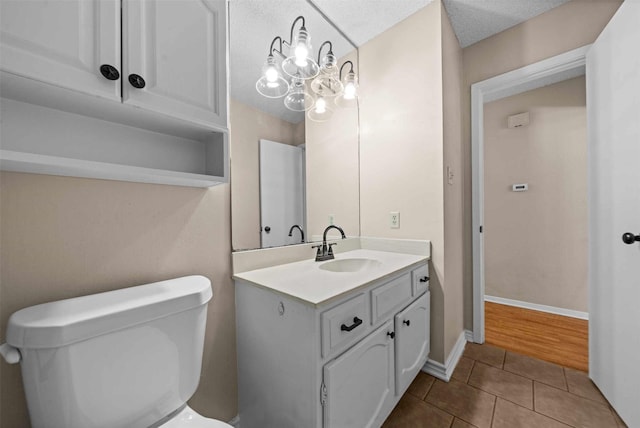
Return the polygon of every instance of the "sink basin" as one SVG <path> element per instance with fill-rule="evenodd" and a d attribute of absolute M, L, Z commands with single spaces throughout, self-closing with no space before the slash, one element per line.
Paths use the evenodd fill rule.
<path fill-rule="evenodd" d="M 375 259 L 363 258 L 350 258 L 348 259 L 339 259 L 326 262 L 319 266 L 320 269 L 333 272 L 357 272 L 380 266 L 381 262 Z"/>

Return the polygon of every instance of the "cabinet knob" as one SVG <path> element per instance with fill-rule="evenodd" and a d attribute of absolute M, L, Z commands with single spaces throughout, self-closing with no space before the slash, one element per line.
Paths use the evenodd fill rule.
<path fill-rule="evenodd" d="M 268 226 L 265 226 L 264 230 L 267 234 L 268 233 L 271 231 L 271 228 Z"/>
<path fill-rule="evenodd" d="M 395 333 L 393 332 L 387 332 L 387 336 L 391 338 L 392 339 L 396 338 L 395 337 Z"/>
<path fill-rule="evenodd" d="M 120 74 L 116 68 L 111 65 L 107 64 L 102 64 L 99 69 L 101 74 L 108 80 L 115 81 L 113 80 L 117 80 L 120 78 Z"/>
<path fill-rule="evenodd" d="M 407 326 L 410 326 L 410 320 L 404 320 L 403 323 L 404 324 Z"/>
<path fill-rule="evenodd" d="M 428 282 L 430 278 L 427 276 L 423 276 L 425 277 L 422 277 L 418 280 L 423 283 L 425 282 Z"/>
<path fill-rule="evenodd" d="M 145 81 L 140 75 L 134 74 L 130 74 L 128 78 L 130 84 L 134 87 L 138 89 L 142 89 L 146 86 L 146 82 Z"/>
<path fill-rule="evenodd" d="M 630 245 L 634 243 L 635 242 L 640 241 L 640 235 L 635 235 L 632 233 L 627 232 L 629 233 L 623 233 L 622 239 L 624 243 Z"/>

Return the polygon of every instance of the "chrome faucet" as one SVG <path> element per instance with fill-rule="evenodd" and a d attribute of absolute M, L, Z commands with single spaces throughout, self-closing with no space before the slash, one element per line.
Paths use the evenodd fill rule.
<path fill-rule="evenodd" d="M 295 224 L 290 228 L 288 235 L 290 237 L 292 237 L 292 234 L 293 230 L 297 228 L 300 232 L 301 236 L 301 243 L 305 243 L 304 232 L 303 230 L 299 225 Z"/>
<path fill-rule="evenodd" d="M 341 234 L 342 239 L 346 239 L 346 235 L 341 227 L 334 225 L 330 225 L 324 230 L 323 237 L 323 241 L 321 245 L 313 246 L 311 248 L 317 248 L 317 251 L 315 260 L 316 262 L 330 260 L 334 259 L 334 256 L 332 248 L 333 245 L 337 245 L 337 243 L 331 243 L 327 245 L 327 234 L 329 230 L 334 229 L 338 230 Z"/>

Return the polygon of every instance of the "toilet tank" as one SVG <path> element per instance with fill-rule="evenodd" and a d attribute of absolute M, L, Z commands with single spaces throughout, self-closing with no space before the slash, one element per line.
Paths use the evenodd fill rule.
<path fill-rule="evenodd" d="M 207 307 L 212 294 L 210 280 L 201 276 L 191 276 L 38 305 L 20 310 L 9 318 L 6 342 L 20 351 L 23 382 L 33 428 L 107 428 L 145 428 L 156 423 L 185 404 L 197 389 L 201 368 Z"/>

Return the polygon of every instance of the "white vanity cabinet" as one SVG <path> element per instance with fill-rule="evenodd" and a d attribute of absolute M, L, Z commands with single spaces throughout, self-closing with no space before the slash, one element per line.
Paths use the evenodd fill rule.
<path fill-rule="evenodd" d="M 236 277 L 236 312 L 238 352 L 239 412 L 241 428 L 286 427 L 347 428 L 380 427 L 426 362 L 429 351 L 429 312 L 428 267 L 422 262 L 407 267 L 321 304 L 313 304 Z"/>
<path fill-rule="evenodd" d="M 201 187 L 228 182 L 227 63 L 227 4 L 224 0 L 1 0 L 0 5 L 0 84 L 4 117 L 17 118 L 3 135 L 3 147 L 0 151 L 0 169 L 13 171 Z M 87 138 L 93 131 L 97 134 L 107 128 L 96 138 Z M 47 141 L 35 134 L 51 136 Z M 153 133 L 163 134 L 155 139 Z"/>

